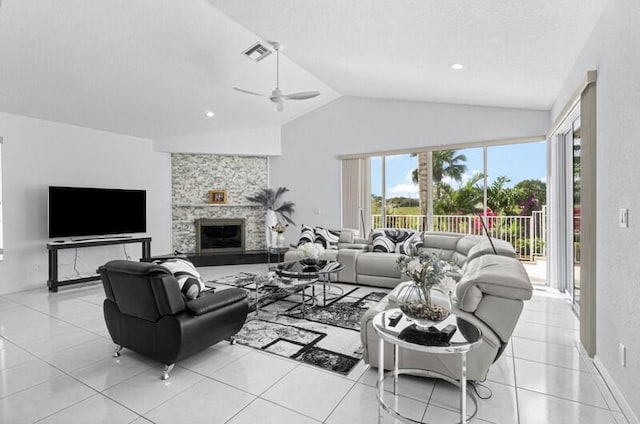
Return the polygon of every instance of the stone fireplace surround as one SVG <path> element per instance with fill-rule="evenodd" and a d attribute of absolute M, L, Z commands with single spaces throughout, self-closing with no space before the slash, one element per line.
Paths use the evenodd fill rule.
<path fill-rule="evenodd" d="M 191 154 L 173 153 L 172 159 L 172 229 L 173 249 L 185 253 L 196 253 L 196 220 L 206 218 L 245 219 L 245 251 L 260 251 L 266 249 L 265 232 L 265 210 L 261 205 L 249 202 L 245 197 L 255 195 L 257 191 L 268 186 L 268 162 L 266 157 L 227 156 L 207 154 Z M 218 189 L 227 190 L 227 204 L 208 204 L 208 191 Z"/>

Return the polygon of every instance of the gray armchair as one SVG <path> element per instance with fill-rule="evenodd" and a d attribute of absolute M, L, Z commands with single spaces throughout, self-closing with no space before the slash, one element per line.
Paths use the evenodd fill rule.
<path fill-rule="evenodd" d="M 482 343 L 467 354 L 467 375 L 469 380 L 484 381 L 491 365 L 500 357 L 508 343 L 522 311 L 525 301 L 531 298 L 533 289 L 523 265 L 516 259 L 504 256 L 484 255 L 469 261 L 461 278 L 456 287 L 456 298 L 451 309 L 453 313 L 478 327 L 482 332 Z M 399 367 L 404 368 L 416 368 L 434 371 L 459 380 L 460 367 L 458 355 L 421 353 L 400 349 L 399 354 Z M 364 349 L 363 360 L 374 367 L 378 367 L 378 337 L 372 325 L 372 318 L 381 311 L 397 307 L 396 300 L 400 285 L 364 315 L 361 322 L 361 338 Z M 386 345 L 385 350 L 385 369 L 393 369 L 393 351 L 391 345 Z"/>

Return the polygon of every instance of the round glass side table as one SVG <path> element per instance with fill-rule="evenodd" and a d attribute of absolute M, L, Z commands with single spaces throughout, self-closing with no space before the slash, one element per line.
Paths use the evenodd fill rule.
<path fill-rule="evenodd" d="M 373 327 L 379 337 L 378 352 L 378 378 L 376 387 L 379 404 L 379 422 L 384 410 L 400 421 L 407 423 L 423 423 L 404 416 L 398 409 L 398 376 L 403 375 L 412 375 L 443 379 L 459 387 L 460 391 L 460 423 L 469 423 L 476 419 L 478 408 L 477 396 L 472 392 L 467 392 L 467 364 L 466 357 L 467 353 L 482 343 L 482 335 L 481 330 L 471 323 L 453 314 L 443 321 L 435 326 L 433 333 L 426 334 L 417 330 L 411 331 L 412 324 L 403 314 L 397 324 L 393 325 L 389 317 L 397 311 L 401 313 L 399 309 L 391 309 L 378 313 L 373 320 Z M 399 369 L 399 348 L 441 355 L 456 354 L 460 356 L 460 380 L 456 380 L 437 372 L 420 369 Z M 394 370 L 384 373 L 384 342 L 392 344 L 394 348 Z M 393 377 L 394 406 L 387 404 L 384 399 L 384 381 Z M 455 331 L 450 339 L 446 340 L 439 331 L 449 325 L 455 326 Z M 467 417 L 467 393 L 475 405 L 474 412 Z"/>

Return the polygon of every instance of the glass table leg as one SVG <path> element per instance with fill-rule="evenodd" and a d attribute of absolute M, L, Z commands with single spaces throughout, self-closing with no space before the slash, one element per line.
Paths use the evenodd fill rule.
<path fill-rule="evenodd" d="M 461 378 L 460 385 L 461 383 L 460 406 L 460 423 L 467 423 L 466 416 L 466 402 L 467 380 L 467 363 L 466 352 L 461 352 Z"/>

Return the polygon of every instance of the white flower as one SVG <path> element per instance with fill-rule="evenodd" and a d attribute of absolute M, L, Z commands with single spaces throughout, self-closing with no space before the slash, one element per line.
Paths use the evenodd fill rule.
<path fill-rule="evenodd" d="M 439 285 L 441 291 L 445 293 L 446 294 L 451 295 L 455 292 L 456 284 L 455 280 L 448 276 L 442 279 Z"/>
<path fill-rule="evenodd" d="M 417 259 L 412 259 L 407 265 L 407 272 L 413 274 L 418 274 L 422 272 L 423 268 L 423 264 Z"/>
<path fill-rule="evenodd" d="M 399 271 L 410 278 L 415 282 L 426 290 L 438 284 L 446 275 L 446 271 L 450 266 L 437 255 L 432 253 L 425 254 L 419 253 L 408 256 L 404 255 L 400 256 L 396 262 Z"/>
<path fill-rule="evenodd" d="M 317 258 L 324 253 L 325 249 L 322 245 L 313 243 L 305 243 L 297 247 L 297 253 L 300 258 Z"/>

